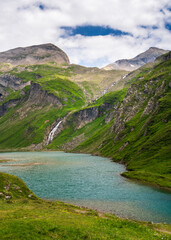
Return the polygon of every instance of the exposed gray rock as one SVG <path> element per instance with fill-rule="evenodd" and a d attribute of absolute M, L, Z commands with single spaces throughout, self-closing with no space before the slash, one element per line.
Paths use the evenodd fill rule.
<path fill-rule="evenodd" d="M 21 98 L 17 98 L 19 99 L 14 99 L 9 101 L 5 103 L 0 106 L 0 117 L 4 115 L 8 110 L 9 109 L 14 107 L 20 102 Z"/>
<path fill-rule="evenodd" d="M 8 186 L 4 186 L 4 189 L 7 191 L 9 191 L 10 185 L 6 185 Z"/>
<path fill-rule="evenodd" d="M 75 119 L 77 119 L 77 124 L 76 122 L 77 128 L 77 129 L 81 128 L 88 123 L 91 122 L 97 118 L 99 114 L 98 108 L 96 107 L 91 107 L 93 108 L 88 108 L 80 111 L 75 114 Z"/>
<path fill-rule="evenodd" d="M 9 195 L 6 195 L 5 198 L 7 200 L 11 199 L 13 197 Z"/>
<path fill-rule="evenodd" d="M 146 64 L 147 63 L 156 61 L 154 60 L 161 55 L 166 53 L 169 52 L 169 51 L 153 47 L 151 47 L 146 51 L 142 53 L 131 59 L 125 59 L 119 60 L 115 62 L 104 67 L 103 68 L 103 69 L 108 70 L 113 70 L 111 69 L 119 70 L 123 70 L 132 71 Z"/>
<path fill-rule="evenodd" d="M 75 120 L 76 118 L 75 128 L 77 129 L 81 128 L 88 123 L 89 123 L 96 119 L 96 118 L 101 116 L 106 113 L 112 108 L 113 108 L 113 104 L 109 104 L 107 103 L 105 104 L 100 105 L 102 106 L 96 107 L 92 107 L 81 110 L 73 114 L 74 118 Z"/>
<path fill-rule="evenodd" d="M 0 106 L 0 117 L 4 115 L 8 110 L 14 107 L 25 98 L 26 101 L 25 100 L 24 108 L 19 112 L 20 116 L 21 119 L 26 116 L 25 113 L 31 109 L 33 105 L 41 106 L 41 108 L 46 105 L 56 106 L 60 109 L 62 106 L 62 104 L 58 98 L 54 95 L 45 90 L 42 90 L 41 86 L 39 84 L 31 82 L 30 89 L 28 92 L 26 97 L 25 97 L 26 93 L 23 92 L 23 96 L 21 93 L 21 96 L 16 99 L 13 99 L 6 102 L 1 105 Z"/>
<path fill-rule="evenodd" d="M 158 57 L 157 60 L 164 61 L 170 60 L 171 58 L 171 51 L 168 52 L 168 53 Z"/>
<path fill-rule="evenodd" d="M 0 77 L 0 102 L 9 95 L 9 93 L 11 90 L 18 91 L 16 90 L 21 90 L 27 86 L 30 85 L 30 81 L 26 82 L 23 82 L 23 80 L 14 76 L 15 75 L 7 74 L 1 74 Z M 10 91 L 8 91 L 9 89 Z"/>
<path fill-rule="evenodd" d="M 31 83 L 31 86 L 29 94 L 28 102 L 31 102 L 37 105 L 39 104 L 44 105 L 49 104 L 54 105 L 58 105 L 59 108 L 63 107 L 62 106 L 62 104 L 57 97 L 52 94 L 47 92 L 46 90 L 42 90 L 41 86 L 39 84 L 35 83 Z"/>
<path fill-rule="evenodd" d="M 10 63 L 14 65 L 20 65 L 25 64 L 23 65 L 32 64 L 39 64 L 48 62 L 53 61 L 58 62 L 56 63 L 62 64 L 64 63 L 69 64 L 69 59 L 67 55 L 59 48 L 56 46 L 52 44 L 49 43 L 47 44 L 38 45 L 22 48 L 23 47 L 17 48 L 3 52 L 0 53 L 0 63 Z"/>
<path fill-rule="evenodd" d="M 30 85 L 30 81 L 26 82 L 23 82 L 23 80 L 14 76 L 15 75 L 7 74 L 1 74 L 0 77 L 0 85 L 3 87 L 7 88 L 11 88 L 16 91 L 19 90 L 23 89 L 25 86 Z"/>

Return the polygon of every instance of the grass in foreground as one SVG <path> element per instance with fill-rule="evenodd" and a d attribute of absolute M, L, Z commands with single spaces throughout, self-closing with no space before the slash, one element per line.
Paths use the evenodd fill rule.
<path fill-rule="evenodd" d="M 25 184 L 18 178 L 8 174 L 0 173 L 0 192 L 7 195 L 11 194 L 12 198 L 7 200 L 1 193 L 0 206 L 0 239 L 10 239 L 14 240 L 23 239 L 66 239 L 70 240 L 75 239 L 104 239 L 127 240 L 140 239 L 144 240 L 171 239 L 170 232 L 171 232 L 170 225 L 164 224 L 156 224 L 140 222 L 122 219 L 110 214 L 102 214 L 90 209 L 82 208 L 59 202 L 52 202 L 39 199 L 34 195 L 30 198 L 30 192 L 28 197 L 28 191 L 30 191 Z M 18 190 L 22 190 L 22 192 Z"/>

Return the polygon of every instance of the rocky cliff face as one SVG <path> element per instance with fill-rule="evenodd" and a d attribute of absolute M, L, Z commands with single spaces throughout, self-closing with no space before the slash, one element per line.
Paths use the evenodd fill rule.
<path fill-rule="evenodd" d="M 150 62 L 154 62 L 157 57 L 168 52 L 169 51 L 157 48 L 151 47 L 146 51 L 142 53 L 131 59 L 125 59 L 119 60 L 115 62 L 104 67 L 103 69 L 108 70 L 113 70 L 111 69 L 119 70 L 124 69 L 122 70 L 132 71 Z"/>
<path fill-rule="evenodd" d="M 48 104 L 49 105 L 53 106 L 55 105 L 59 107 L 57 108 L 61 108 L 62 107 L 62 103 L 60 101 L 57 97 L 45 90 L 42 90 L 41 86 L 39 84 L 35 83 L 31 83 L 31 85 L 29 93 L 28 102 L 34 103 L 35 105 L 39 105 L 43 106 Z"/>
<path fill-rule="evenodd" d="M 114 122 L 112 128 L 112 132 L 114 132 L 115 136 L 115 140 L 118 140 L 118 137 L 123 131 L 126 127 L 128 122 L 134 117 L 142 110 L 142 112 L 139 117 L 141 119 L 146 116 L 150 115 L 151 116 L 156 112 L 159 106 L 159 100 L 165 93 L 169 84 L 164 81 L 163 80 L 160 86 L 161 79 L 160 78 L 158 79 L 152 79 L 144 84 L 142 85 L 141 81 L 137 81 L 137 83 L 136 84 L 132 84 L 128 90 L 126 95 L 123 101 L 120 105 L 115 111 L 114 118 Z M 132 131 L 135 130 L 133 126 Z"/>
<path fill-rule="evenodd" d="M 14 65 L 21 65 L 36 64 L 40 64 L 49 62 L 53 61 L 58 63 L 59 64 L 69 64 L 69 59 L 67 55 L 59 48 L 52 44 L 41 44 L 43 45 L 38 45 L 22 48 L 18 48 L 3 52 L 0 53 L 0 63 L 10 63 Z"/>
<path fill-rule="evenodd" d="M 75 124 L 75 130 L 81 128 L 87 124 L 90 123 L 95 120 L 95 119 L 100 117 L 108 112 L 113 106 L 112 104 L 102 104 L 101 106 L 95 107 L 86 108 L 83 110 L 81 110 L 73 114 L 74 119 L 78 119 L 77 120 Z"/>
<path fill-rule="evenodd" d="M 23 80 L 14 76 L 15 75 L 7 74 L 1 74 L 0 77 L 0 102 L 4 100 L 3 99 L 9 95 L 9 91 L 7 90 L 12 90 L 16 91 L 21 90 L 27 86 L 30 85 L 30 81 L 26 82 L 23 82 Z"/>
<path fill-rule="evenodd" d="M 18 99 L 9 100 L 8 102 L 7 102 L 1 105 L 0 106 L 0 117 L 4 115 L 6 113 L 7 113 L 8 110 L 13 108 L 20 102 L 20 98 Z"/>
<path fill-rule="evenodd" d="M 22 103 L 21 109 L 17 110 L 20 114 L 20 118 L 30 111 L 30 110 L 33 106 L 36 111 L 37 107 L 39 110 L 45 106 L 47 105 L 52 107 L 56 106 L 55 107 L 59 109 L 62 107 L 62 104 L 58 98 L 52 94 L 47 92 L 46 90 L 42 90 L 41 86 L 39 84 L 30 82 L 24 83 L 21 82 L 18 86 L 14 80 L 14 84 L 12 81 L 10 85 L 13 89 L 17 90 L 15 89 L 21 90 L 20 93 L 16 99 L 10 99 L 7 101 L 1 103 L 0 108 L 0 117 L 4 115 L 8 110 L 14 108 L 17 104 Z M 25 91 L 23 90 L 26 86 L 30 86 L 29 90 Z M 8 76 L 8 81 L 10 77 L 11 76 Z M 7 86 L 9 86 L 7 80 Z M 17 79 L 17 81 L 19 81 L 20 82 L 21 81 Z M 16 78 L 12 78 L 13 80 Z"/>
<path fill-rule="evenodd" d="M 0 75 L 0 85 L 4 87 L 5 88 L 11 88 L 16 91 L 19 90 L 23 89 L 25 86 L 30 85 L 30 82 L 28 82 L 24 83 L 22 79 L 18 78 L 13 75 L 9 74 L 4 74 Z"/>

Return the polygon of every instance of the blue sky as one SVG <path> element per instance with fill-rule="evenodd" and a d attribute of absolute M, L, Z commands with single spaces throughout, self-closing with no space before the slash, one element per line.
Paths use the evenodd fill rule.
<path fill-rule="evenodd" d="M 120 30 L 111 28 L 108 26 L 98 26 L 86 25 L 82 25 L 84 26 L 68 27 L 61 27 L 61 29 L 65 30 L 65 32 L 66 36 L 62 36 L 65 37 L 78 35 L 87 36 L 103 36 L 110 35 L 115 36 L 130 35 L 132 35 L 127 32 L 124 32 Z"/>
<path fill-rule="evenodd" d="M 165 28 L 169 30 L 170 32 L 171 30 L 171 23 L 165 23 Z"/>
<path fill-rule="evenodd" d="M 69 57 L 72 63 L 81 64 L 87 66 L 96 66 L 100 67 L 113 62 L 119 59 L 126 58 L 131 58 L 153 46 L 165 49 L 171 49 L 171 2 L 168 0 L 103 0 L 61 0 L 43 0 L 39 1 L 33 0 L 8 0 L 4 1 L 0 1 L 0 51 L 4 51 L 12 48 L 32 45 L 46 43 L 50 42 L 56 45 L 65 51 Z"/>

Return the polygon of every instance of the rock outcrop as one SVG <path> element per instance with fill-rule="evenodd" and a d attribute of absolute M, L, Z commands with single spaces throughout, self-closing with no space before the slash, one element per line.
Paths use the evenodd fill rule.
<path fill-rule="evenodd" d="M 29 85 L 30 85 L 30 81 L 26 82 L 25 82 L 21 79 L 14 76 L 15 75 L 7 74 L 1 74 L 0 77 L 0 98 L 3 97 L 1 98 L 8 96 L 9 93 L 5 90 L 7 89 L 11 89 L 15 91 L 20 90 Z"/>
<path fill-rule="evenodd" d="M 4 115 L 8 110 L 8 109 L 13 108 L 20 102 L 21 98 L 17 99 L 9 100 L 9 101 L 5 103 L 0 106 L 0 117 Z"/>
<path fill-rule="evenodd" d="M 98 106 L 86 108 L 82 110 L 76 112 L 72 114 L 72 119 L 77 120 L 74 122 L 74 126 L 75 130 L 81 128 L 87 124 L 92 122 L 93 121 L 97 118 L 103 116 L 105 113 L 107 117 L 108 115 L 107 113 L 113 108 L 113 104 L 111 104 L 105 103 L 101 105 L 97 107 Z M 68 124 L 67 120 L 66 119 L 66 124 Z M 70 118 L 69 121 L 70 123 Z M 106 121 L 107 123 L 107 120 Z"/>
<path fill-rule="evenodd" d="M 28 102 L 34 103 L 35 105 L 39 105 L 43 106 L 48 104 L 53 105 L 57 105 L 60 109 L 62 106 L 62 105 L 58 98 L 52 94 L 45 90 L 42 90 L 41 86 L 39 84 L 35 83 L 31 83 L 31 85 L 29 93 Z"/>
<path fill-rule="evenodd" d="M 15 107 L 18 103 L 22 102 L 22 106 L 20 111 L 19 111 L 21 119 L 24 115 L 25 117 L 26 112 L 30 111 L 33 105 L 38 107 L 40 109 L 45 106 L 47 105 L 52 106 L 54 106 L 60 109 L 62 106 L 62 104 L 58 98 L 52 94 L 47 91 L 42 89 L 40 85 L 36 83 L 29 82 L 30 88 L 28 91 L 22 91 L 21 89 L 20 95 L 15 99 L 9 99 L 8 101 L 4 102 L 1 103 L 0 108 L 0 117 L 4 115 L 8 110 Z M 19 88 L 19 90 L 22 85 L 18 85 L 20 86 Z M 28 81 L 27 83 L 26 87 L 28 85 Z M 21 88 L 22 89 L 25 87 Z"/>

